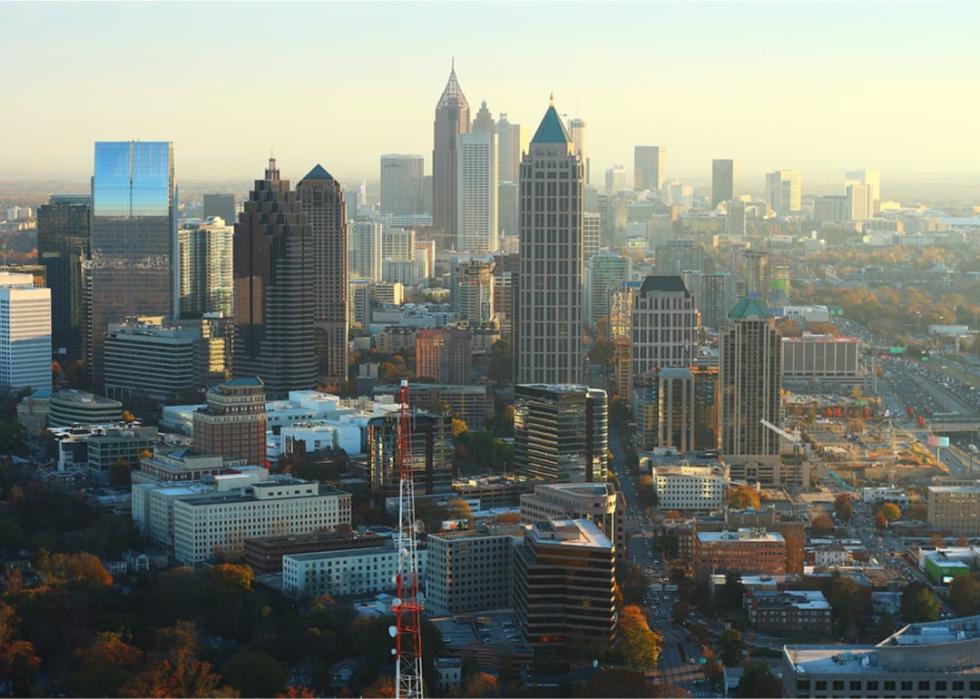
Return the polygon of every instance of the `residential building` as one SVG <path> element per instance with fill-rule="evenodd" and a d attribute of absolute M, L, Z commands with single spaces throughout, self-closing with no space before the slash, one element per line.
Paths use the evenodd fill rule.
<path fill-rule="evenodd" d="M 204 193 L 202 199 L 202 218 L 206 220 L 213 217 L 222 219 L 226 225 L 232 225 L 237 219 L 237 208 L 234 194 L 228 193 Z"/>
<path fill-rule="evenodd" d="M 456 249 L 476 254 L 492 252 L 498 248 L 498 156 L 496 136 L 493 130 L 475 129 L 471 133 L 459 135 L 457 142 L 457 181 Z"/>
<path fill-rule="evenodd" d="M 0 272 L 0 389 L 12 395 L 29 388 L 38 391 L 52 391 L 51 359 L 52 355 L 52 331 L 51 290 L 47 288 L 36 288 L 33 275 L 8 272 Z"/>
<path fill-rule="evenodd" d="M 458 188 L 457 181 L 459 136 L 470 132 L 470 111 L 468 103 L 459 85 L 453 66 L 446 86 L 436 106 L 434 126 L 433 171 L 433 225 L 443 230 L 449 237 L 454 238 L 458 229 L 457 217 L 458 207 L 457 198 Z"/>
<path fill-rule="evenodd" d="M 203 222 L 183 225 L 178 232 L 180 275 L 180 318 L 195 318 L 212 313 L 219 314 L 224 317 L 231 317 L 233 312 L 233 222 L 211 217 Z"/>
<path fill-rule="evenodd" d="M 632 356 L 634 376 L 642 376 L 662 367 L 690 366 L 697 357 L 697 337 L 699 318 L 693 297 L 679 275 L 652 275 L 647 277 L 632 299 Z"/>
<path fill-rule="evenodd" d="M 722 572 L 781 574 L 786 573 L 786 544 L 782 535 L 777 532 L 746 528 L 735 531 L 708 532 L 698 530 L 695 542 L 695 568 L 701 576 Z"/>
<path fill-rule="evenodd" d="M 410 449 L 416 495 L 450 492 L 454 473 L 451 419 L 449 415 L 427 413 L 413 408 L 411 422 Z M 367 467 L 371 490 L 376 493 L 397 493 L 399 481 L 399 412 L 392 411 L 385 415 L 371 418 L 367 424 L 366 438 L 368 462 Z"/>
<path fill-rule="evenodd" d="M 712 162 L 712 185 L 711 204 L 712 208 L 717 207 L 719 203 L 733 200 L 735 196 L 735 180 L 736 178 L 734 161 L 730 159 L 714 159 Z"/>
<path fill-rule="evenodd" d="M 37 260 L 45 267 L 47 283 L 51 293 L 52 347 L 55 356 L 63 360 L 74 360 L 82 355 L 87 313 L 84 301 L 82 264 L 89 260 L 92 201 L 91 196 L 71 195 L 51 195 L 48 203 L 40 206 L 37 212 Z"/>
<path fill-rule="evenodd" d="M 195 495 L 178 499 L 174 504 L 174 558 L 185 565 L 199 565 L 219 556 L 233 556 L 242 554 L 245 539 L 264 536 L 300 534 L 351 525 L 351 495 L 328 485 L 291 479 L 281 479 L 255 483 L 244 489 Z"/>
<path fill-rule="evenodd" d="M 795 213 L 802 209 L 801 186 L 800 170 L 792 169 L 787 170 L 779 170 L 766 174 L 766 180 L 767 202 L 771 210 L 779 215 Z"/>
<path fill-rule="evenodd" d="M 583 374 L 582 332 L 583 220 L 583 166 L 574 144 L 552 102 L 536 132 L 521 166 L 521 191 L 520 280 L 515 357 L 517 383 L 581 383 Z"/>
<path fill-rule="evenodd" d="M 424 160 L 422 155 L 414 155 L 387 154 L 380 157 L 380 209 L 382 214 L 390 214 L 398 216 L 415 216 L 425 212 L 425 205 L 423 188 L 424 176 Z"/>
<path fill-rule="evenodd" d="M 458 328 L 445 327 L 418 330 L 416 334 L 416 376 L 444 384 L 467 384 L 471 382 L 472 359 L 472 346 L 469 332 Z"/>
<path fill-rule="evenodd" d="M 651 472 L 654 490 L 657 497 L 657 508 L 667 511 L 672 510 L 702 512 L 712 512 L 724 508 L 726 491 L 730 480 L 728 468 L 722 464 L 701 466 L 683 463 L 675 466 L 655 466 Z"/>
<path fill-rule="evenodd" d="M 193 413 L 193 440 L 195 448 L 202 453 L 218 455 L 227 459 L 242 459 L 248 465 L 266 466 L 266 402 L 265 389 L 261 379 L 256 377 L 241 377 L 210 386 L 206 393 L 206 407 Z"/>
<path fill-rule="evenodd" d="M 605 482 L 607 477 L 608 421 L 606 392 L 585 386 L 530 384 L 520 384 L 515 387 L 514 441 L 516 470 L 550 482 Z"/>
<path fill-rule="evenodd" d="M 317 365 L 314 347 L 314 277 L 312 229 L 305 217 L 299 195 L 290 189 L 289 180 L 281 180 L 275 159 L 270 158 L 264 177 L 256 181 L 237 223 L 234 236 L 235 330 L 234 372 L 236 377 L 261 377 L 270 398 L 284 397 L 291 390 L 312 388 L 317 382 Z"/>
<path fill-rule="evenodd" d="M 381 223 L 375 221 L 355 220 L 350 223 L 350 236 L 348 252 L 348 264 L 350 279 L 355 280 L 361 279 L 377 282 L 382 281 L 383 239 L 383 227 Z"/>
<path fill-rule="evenodd" d="M 493 257 L 488 258 L 470 258 L 460 262 L 454 269 L 455 273 L 451 293 L 453 309 L 461 318 L 476 323 L 488 322 L 495 318 L 494 291 L 494 264 Z"/>
<path fill-rule="evenodd" d="M 48 427 L 69 427 L 73 425 L 101 425 L 117 423 L 121 420 L 122 403 L 87 392 L 75 389 L 62 389 L 51 394 L 49 402 L 48 421 Z"/>
<path fill-rule="evenodd" d="M 860 339 L 853 337 L 839 337 L 804 332 L 801 337 L 782 337 L 782 381 L 854 383 L 863 381 L 860 360 Z"/>
<path fill-rule="evenodd" d="M 780 436 L 762 424 L 763 419 L 776 426 L 781 425 L 781 338 L 765 304 L 756 299 L 745 298 L 738 302 L 729 314 L 733 326 L 721 335 L 720 362 L 719 372 L 721 451 L 729 460 L 747 460 L 778 461 L 780 453 Z"/>
<path fill-rule="evenodd" d="M 414 260 L 416 253 L 416 234 L 415 229 L 391 226 L 386 226 L 382 229 L 381 244 L 381 254 L 382 260 Z"/>
<path fill-rule="evenodd" d="M 138 315 L 178 316 L 178 249 L 173 145 L 168 141 L 96 142 L 94 173 L 92 180 L 90 361 L 96 386 L 102 386 L 102 346 L 109 325 Z"/>
<path fill-rule="evenodd" d="M 287 595 L 309 599 L 325 595 L 336 597 L 362 596 L 395 591 L 395 580 L 398 573 L 399 553 L 393 541 L 389 537 L 378 545 L 366 548 L 358 547 L 282 555 L 282 590 Z M 419 578 L 425 583 L 427 550 L 423 547 L 418 550 Z"/>
<path fill-rule="evenodd" d="M 602 319 L 608 319 L 610 302 L 610 293 L 614 290 L 622 287 L 623 282 L 629 279 L 631 267 L 629 258 L 610 252 L 600 252 L 586 260 L 585 273 L 585 323 L 593 327 Z"/>
<path fill-rule="evenodd" d="M 514 610 L 523 638 L 534 649 L 536 661 L 543 664 L 553 660 L 563 665 L 571 657 L 592 659 L 610 647 L 615 639 L 618 616 L 615 601 L 615 546 L 591 521 L 580 519 L 535 522 L 514 554 Z"/>
<path fill-rule="evenodd" d="M 932 527 L 948 532 L 955 536 L 980 537 L 980 483 L 971 485 L 931 486 L 927 487 L 927 520 Z"/>
<path fill-rule="evenodd" d="M 625 528 L 626 502 L 622 494 L 611 483 L 551 483 L 535 485 L 533 492 L 520 494 L 521 521 L 527 524 L 542 521 L 568 519 L 583 519 L 591 521 L 615 545 L 618 560 L 626 560 L 626 532 Z"/>
<path fill-rule="evenodd" d="M 513 561 L 515 547 L 520 544 L 525 534 L 525 527 L 515 525 L 479 525 L 473 529 L 434 532 L 427 537 L 427 566 L 426 607 L 433 614 L 461 614 L 512 607 Z"/>
<path fill-rule="evenodd" d="M 318 164 L 297 184 L 296 193 L 310 233 L 309 246 L 306 256 L 312 258 L 313 328 L 313 347 L 319 386 L 326 389 L 337 388 L 346 382 L 348 366 L 348 242 L 347 217 L 341 184 Z"/>
<path fill-rule="evenodd" d="M 749 625 L 762 632 L 817 634 L 830 636 L 833 632 L 833 610 L 820 590 L 788 590 L 786 591 L 746 591 L 744 605 L 747 612 Z"/>
<path fill-rule="evenodd" d="M 706 273 L 701 274 L 701 288 L 700 293 L 697 297 L 697 307 L 700 312 L 703 325 L 714 330 L 721 330 L 727 325 L 728 317 L 728 312 L 732 306 L 730 276 L 727 272 Z"/>
<path fill-rule="evenodd" d="M 658 146 L 634 146 L 634 189 L 638 191 L 648 190 L 659 190 L 663 188 L 665 167 L 665 148 Z"/>

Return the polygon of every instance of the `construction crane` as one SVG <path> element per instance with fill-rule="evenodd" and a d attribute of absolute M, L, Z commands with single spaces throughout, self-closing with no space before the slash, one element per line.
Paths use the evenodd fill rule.
<path fill-rule="evenodd" d="M 389 628 L 389 633 L 395 640 L 395 647 L 391 650 L 396 659 L 395 699 L 423 699 L 421 624 L 422 601 L 419 592 L 419 561 L 417 544 L 414 493 L 413 462 L 411 451 L 411 420 L 409 410 L 408 382 L 402 379 L 399 393 L 400 411 L 397 435 L 397 460 L 399 471 L 399 523 L 397 543 L 398 557 L 398 567 L 395 580 L 396 594 L 392 607 L 395 617 L 395 625 Z"/>
<path fill-rule="evenodd" d="M 805 446 L 798 431 L 791 433 L 782 429 L 765 419 L 760 419 L 760 423 L 765 427 L 776 434 L 790 442 L 793 446 L 794 454 L 798 454 L 805 450 Z"/>

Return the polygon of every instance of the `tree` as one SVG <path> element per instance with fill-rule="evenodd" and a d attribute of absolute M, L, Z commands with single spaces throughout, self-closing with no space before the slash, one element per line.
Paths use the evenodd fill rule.
<path fill-rule="evenodd" d="M 487 376 L 490 381 L 498 385 L 504 385 L 512 383 L 513 371 L 513 357 L 511 344 L 504 340 L 498 340 L 490 348 L 487 372 Z"/>
<path fill-rule="evenodd" d="M 853 506 L 850 496 L 845 493 L 841 493 L 835 498 L 834 507 L 834 511 L 838 521 L 845 522 L 849 522 L 853 516 Z"/>
<path fill-rule="evenodd" d="M 9 420 L 0 423 L 0 454 L 7 455 L 26 455 L 27 443 L 28 436 L 25 427 L 15 420 Z"/>
<path fill-rule="evenodd" d="M 782 697 L 782 687 L 780 682 L 772 673 L 768 665 L 762 662 L 755 662 L 746 667 L 740 680 L 734 691 L 735 697 L 755 698 Z"/>
<path fill-rule="evenodd" d="M 886 517 L 883 513 L 879 511 L 875 515 L 874 519 L 875 525 L 878 530 L 882 530 L 886 528 L 888 524 L 888 521 Z"/>
<path fill-rule="evenodd" d="M 286 690 L 288 675 L 287 667 L 265 653 L 255 652 L 241 652 L 234 657 L 223 670 L 222 675 L 227 683 L 241 692 L 242 696 L 249 697 L 270 697 Z"/>
<path fill-rule="evenodd" d="M 112 577 L 106 570 L 99 558 L 89 553 L 82 553 L 68 554 L 58 553 L 49 555 L 45 552 L 41 552 L 35 559 L 35 565 L 39 570 L 48 574 L 49 578 L 62 584 L 92 587 L 92 588 L 107 587 L 112 586 Z"/>
<path fill-rule="evenodd" d="M 134 413 L 127 409 L 122 411 L 121 415 L 121 419 L 123 422 L 130 423 L 135 422 L 137 418 Z"/>
<path fill-rule="evenodd" d="M 631 605 L 623 608 L 620 614 L 619 625 L 619 639 L 616 648 L 627 666 L 638 671 L 647 671 L 656 669 L 662 646 L 662 637 L 650 629 L 646 618 L 639 606 Z"/>
<path fill-rule="evenodd" d="M 649 579 L 641 566 L 627 562 L 616 565 L 616 579 L 624 600 L 625 604 L 637 604 L 641 603 L 649 587 Z"/>
<path fill-rule="evenodd" d="M 739 574 L 734 572 L 727 572 L 725 583 L 720 590 L 718 597 L 718 602 L 721 607 L 727 609 L 741 609 L 745 591 L 745 586 L 743 585 Z"/>
<path fill-rule="evenodd" d="M 208 582 L 225 592 L 243 591 L 251 591 L 253 582 L 254 576 L 251 566 L 246 565 L 227 563 L 221 563 L 208 569 L 207 574 Z"/>
<path fill-rule="evenodd" d="M 857 616 L 864 607 L 867 600 L 867 595 L 853 579 L 835 574 L 824 584 L 824 594 L 833 611 L 835 621 L 842 631 L 852 632 L 856 625 Z"/>
<path fill-rule="evenodd" d="M 814 518 L 811 523 L 811 530 L 814 535 L 822 536 L 833 532 L 834 528 L 833 522 L 829 515 L 822 513 Z"/>
<path fill-rule="evenodd" d="M 689 604 L 683 601 L 678 601 L 673 604 L 671 610 L 671 617 L 675 624 L 682 624 L 687 618 L 691 612 L 691 608 Z"/>
<path fill-rule="evenodd" d="M 665 533 L 657 536 L 656 543 L 664 558 L 671 559 L 676 559 L 679 554 L 679 541 L 676 535 L 669 533 Z"/>
<path fill-rule="evenodd" d="M 455 498 L 449 501 L 447 511 L 447 518 L 453 520 L 466 520 L 467 526 L 471 526 L 475 518 L 470 505 L 464 500 L 460 498 Z"/>
<path fill-rule="evenodd" d="M 463 697 L 473 697 L 473 698 L 494 696 L 497 692 L 498 688 L 496 677 L 487 673 L 482 672 L 478 672 L 470 678 L 465 687 Z"/>
<path fill-rule="evenodd" d="M 726 666 L 731 667 L 738 665 L 741 661 L 743 645 L 742 635 L 738 630 L 732 629 L 728 629 L 720 635 L 717 642 L 720 652 L 722 660 Z"/>
<path fill-rule="evenodd" d="M 959 616 L 969 616 L 980 614 L 980 577 L 977 573 L 957 575 L 949 587 L 949 598 L 952 606 Z"/>
<path fill-rule="evenodd" d="M 75 654 L 80 659 L 81 670 L 71 677 L 71 685 L 80 696 L 117 696 L 122 685 L 130 679 L 135 668 L 143 658 L 143 651 L 137 647 L 125 642 L 119 632 L 101 632 L 90 645 L 76 650 Z"/>
<path fill-rule="evenodd" d="M 729 491 L 727 500 L 729 508 L 736 509 L 760 509 L 761 503 L 759 492 L 751 486 L 742 484 L 737 486 Z"/>
<path fill-rule="evenodd" d="M 940 607 L 938 602 L 929 587 L 920 582 L 912 582 L 905 587 L 902 594 L 900 612 L 902 620 L 908 623 L 916 623 L 938 620 L 940 613 Z"/>
<path fill-rule="evenodd" d="M 901 512 L 898 506 L 895 503 L 887 502 L 882 504 L 878 511 L 889 522 L 893 522 L 900 518 Z"/>
<path fill-rule="evenodd" d="M 584 697 L 611 698 L 637 698 L 650 696 L 650 687 L 644 674 L 633 670 L 621 668 L 601 668 L 592 677 L 578 695 Z"/>
<path fill-rule="evenodd" d="M 463 420 L 459 418 L 452 418 L 451 425 L 451 431 L 453 437 L 457 437 L 462 434 L 468 432 L 468 428 L 467 423 Z"/>
<path fill-rule="evenodd" d="M 384 699 L 394 698 L 395 694 L 395 689 L 393 681 L 390 676 L 385 675 L 378 678 L 370 685 L 363 690 L 363 696 L 371 698 Z"/>

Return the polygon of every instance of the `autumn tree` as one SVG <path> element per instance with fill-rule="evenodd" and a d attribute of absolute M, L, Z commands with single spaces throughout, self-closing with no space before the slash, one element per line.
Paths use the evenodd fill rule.
<path fill-rule="evenodd" d="M 949 588 L 949 596 L 950 604 L 959 616 L 969 616 L 980 614 L 980 575 L 973 573 L 956 575 Z"/>
<path fill-rule="evenodd" d="M 498 688 L 497 678 L 493 675 L 482 672 L 477 672 L 468 680 L 463 692 L 463 696 L 475 698 L 494 696 L 497 692 Z"/>
<path fill-rule="evenodd" d="M 749 485 L 742 484 L 730 489 L 728 494 L 727 501 L 728 506 L 733 509 L 760 509 L 761 503 L 760 496 L 758 490 Z"/>
<path fill-rule="evenodd" d="M 637 604 L 641 603 L 649 587 L 650 581 L 643 569 L 634 563 L 626 562 L 616 564 L 616 580 L 619 586 L 625 604 Z"/>
<path fill-rule="evenodd" d="M 825 513 L 821 513 L 815 517 L 811 522 L 811 530 L 814 535 L 823 536 L 831 533 L 834 529 L 834 524 L 830 516 Z"/>
<path fill-rule="evenodd" d="M 651 688 L 644 674 L 633 670 L 618 668 L 600 668 L 585 685 L 577 696 L 586 697 L 609 698 L 638 698 L 651 696 Z"/>
<path fill-rule="evenodd" d="M 631 605 L 623 608 L 620 614 L 618 631 L 619 635 L 617 650 L 622 657 L 626 665 L 637 671 L 647 671 L 656 669 L 662 646 L 662 636 L 651 630 L 643 611 L 637 606 Z"/>
<path fill-rule="evenodd" d="M 270 697 L 284 691 L 287 685 L 288 673 L 286 666 L 265 653 L 243 651 L 235 656 L 223 669 L 222 675 L 228 684 L 241 692 L 242 696 L 249 697 Z"/>
<path fill-rule="evenodd" d="M 940 613 L 940 605 L 929 587 L 923 583 L 916 581 L 908 584 L 902 591 L 900 613 L 902 620 L 908 623 L 918 623 L 938 620 Z"/>
<path fill-rule="evenodd" d="M 853 507 L 851 497 L 845 493 L 841 493 L 835 498 L 834 505 L 834 512 L 838 520 L 842 522 L 849 522 L 853 516 Z"/>
<path fill-rule="evenodd" d="M 895 521 L 901 517 L 901 509 L 895 503 L 887 502 L 882 504 L 878 511 L 889 522 Z"/>
<path fill-rule="evenodd" d="M 456 520 L 465 520 L 468 526 L 472 526 L 475 519 L 472 509 L 468 503 L 463 498 L 455 498 L 449 501 L 447 508 L 447 519 Z"/>
<path fill-rule="evenodd" d="M 387 675 L 379 677 L 371 684 L 363 690 L 363 696 L 372 699 L 387 699 L 395 697 L 395 688 L 392 678 Z"/>
<path fill-rule="evenodd" d="M 80 671 L 71 677 L 71 683 L 76 692 L 82 696 L 117 696 L 122 685 L 131 678 L 136 667 L 143 658 L 143 650 L 124 641 L 120 632 L 102 632 L 87 646 L 77 649 L 75 653 L 80 662 Z"/>

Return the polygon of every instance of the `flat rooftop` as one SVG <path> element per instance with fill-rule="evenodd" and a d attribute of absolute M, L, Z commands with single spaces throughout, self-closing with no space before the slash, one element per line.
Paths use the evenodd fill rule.
<path fill-rule="evenodd" d="M 702 542 L 741 542 L 745 543 L 762 542 L 783 542 L 784 539 L 781 533 L 750 529 L 740 529 L 736 531 L 706 532 L 698 532 L 698 539 Z"/>

